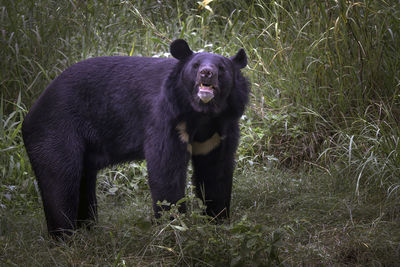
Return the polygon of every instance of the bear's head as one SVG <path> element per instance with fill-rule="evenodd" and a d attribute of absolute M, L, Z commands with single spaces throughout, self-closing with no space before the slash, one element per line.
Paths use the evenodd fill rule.
<path fill-rule="evenodd" d="M 172 56 L 181 62 L 181 69 L 178 83 L 180 88 L 186 91 L 185 95 L 189 97 L 191 106 L 196 112 L 209 113 L 218 113 L 225 109 L 228 105 L 228 100 L 230 95 L 236 93 L 235 90 L 241 90 L 237 87 L 238 83 L 237 80 L 241 74 L 240 69 L 244 68 L 247 64 L 247 57 L 244 50 L 240 49 L 235 56 L 228 58 L 217 54 L 207 53 L 194 53 L 189 47 L 186 41 L 179 39 L 171 43 L 170 50 Z"/>

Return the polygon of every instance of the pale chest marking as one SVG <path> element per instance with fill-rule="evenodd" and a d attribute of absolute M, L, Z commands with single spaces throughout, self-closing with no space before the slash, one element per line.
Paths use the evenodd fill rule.
<path fill-rule="evenodd" d="M 186 130 L 186 123 L 184 122 L 180 122 L 176 127 L 176 128 L 178 132 L 179 138 L 182 142 L 187 144 L 187 150 L 191 155 L 192 153 L 192 146 L 189 142 L 189 135 Z"/>
<path fill-rule="evenodd" d="M 185 143 L 189 143 L 189 136 L 186 130 L 186 123 L 184 122 L 180 122 L 182 123 L 179 123 L 176 127 L 177 130 L 179 135 L 180 140 Z"/>
<path fill-rule="evenodd" d="M 212 137 L 207 140 L 203 142 L 193 142 L 192 147 L 192 154 L 195 155 L 205 155 L 207 154 L 220 145 L 221 141 L 223 139 L 218 133 L 214 133 L 214 134 Z"/>
<path fill-rule="evenodd" d="M 185 122 L 181 122 L 176 126 L 177 132 L 178 130 L 179 137 L 182 142 L 187 144 L 187 151 L 193 155 L 206 155 L 212 151 L 214 149 L 219 146 L 221 142 L 224 138 L 224 136 L 222 137 L 217 133 L 215 133 L 208 139 L 203 142 L 197 142 L 189 143 L 189 135 L 186 130 L 186 124 Z"/>

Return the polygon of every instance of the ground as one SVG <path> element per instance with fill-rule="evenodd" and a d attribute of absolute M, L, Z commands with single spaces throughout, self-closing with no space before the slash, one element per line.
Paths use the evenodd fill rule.
<path fill-rule="evenodd" d="M 398 224 L 392 218 L 396 214 L 387 214 L 388 209 L 378 197 L 374 200 L 356 201 L 345 188 L 335 184 L 328 174 L 318 170 L 297 172 L 261 168 L 257 166 L 245 166 L 236 171 L 233 194 L 231 221 L 221 225 L 210 222 L 200 214 L 201 202 L 194 198 L 188 186 L 189 214 L 181 215 L 172 209 L 175 220 L 170 221 L 169 216 L 159 224 L 152 224 L 151 211 L 151 201 L 144 176 L 144 165 L 133 164 L 103 171 L 98 182 L 100 211 L 98 224 L 92 231 L 80 230 L 66 243 L 52 241 L 47 235 L 41 204 L 37 198 L 28 206 L 15 207 L 2 216 L 0 241 L 2 250 L 0 261 L 8 265 L 98 265 L 105 264 L 118 266 L 181 265 L 217 266 L 222 264 L 279 263 L 294 265 L 362 265 L 369 264 L 393 266 L 399 258 L 398 250 L 399 234 Z M 128 180 L 129 172 L 136 172 L 135 179 Z"/>

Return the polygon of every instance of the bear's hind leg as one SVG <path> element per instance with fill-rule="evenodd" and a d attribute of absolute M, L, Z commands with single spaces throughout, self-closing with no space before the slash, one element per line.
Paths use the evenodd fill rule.
<path fill-rule="evenodd" d="M 83 156 L 83 147 L 77 136 L 59 136 L 43 137 L 39 139 L 30 138 L 34 135 L 25 136 L 25 146 L 31 162 L 32 167 L 35 172 L 41 194 L 48 230 L 52 236 L 62 238 L 64 234 L 70 235 L 77 225 L 77 217 L 78 211 L 80 182 L 82 174 Z"/>
<path fill-rule="evenodd" d="M 77 226 L 80 227 L 84 226 L 89 227 L 97 221 L 97 211 L 96 188 L 96 180 L 97 170 L 92 168 L 86 164 L 80 184 L 80 190 L 79 200 L 78 215 Z"/>
<path fill-rule="evenodd" d="M 79 194 L 79 182 L 81 174 L 81 170 L 80 166 L 72 164 L 68 169 L 58 168 L 60 166 L 49 161 L 46 166 L 42 166 L 41 170 L 37 170 L 41 167 L 34 167 L 41 193 L 49 233 L 53 236 L 57 237 L 61 237 L 65 234 L 69 235 L 72 234 L 72 230 L 76 229 L 76 224 L 78 208 Z"/>

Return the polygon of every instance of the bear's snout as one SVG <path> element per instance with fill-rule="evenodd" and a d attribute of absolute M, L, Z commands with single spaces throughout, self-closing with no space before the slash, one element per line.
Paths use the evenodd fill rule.
<path fill-rule="evenodd" d="M 199 69 L 198 75 L 198 79 L 199 79 L 201 83 L 216 85 L 218 74 L 218 70 L 215 65 L 209 64 L 205 64 L 207 65 L 202 65 Z"/>
<path fill-rule="evenodd" d="M 201 65 L 198 70 L 197 77 L 197 84 L 198 90 L 197 95 L 203 103 L 207 103 L 212 100 L 215 96 L 215 91 L 214 91 L 218 86 L 218 70 L 215 65 L 207 63 Z"/>
<path fill-rule="evenodd" d="M 213 70 L 209 68 L 202 68 L 204 69 L 200 70 L 200 76 L 203 78 L 211 78 L 213 75 Z"/>

